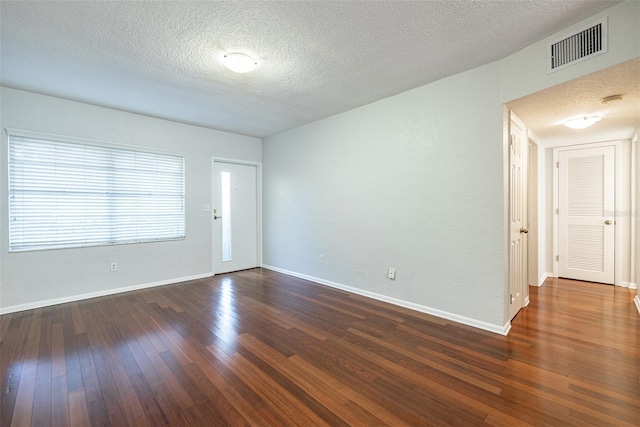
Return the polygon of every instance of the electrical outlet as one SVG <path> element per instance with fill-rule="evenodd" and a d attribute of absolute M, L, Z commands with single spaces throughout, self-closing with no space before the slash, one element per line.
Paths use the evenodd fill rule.
<path fill-rule="evenodd" d="M 396 279 L 395 278 L 395 268 L 389 268 L 388 271 L 388 278 L 392 280 Z"/>
<path fill-rule="evenodd" d="M 117 271 L 117 262 L 111 262 L 110 267 L 110 271 L 113 272 Z"/>
<path fill-rule="evenodd" d="M 325 257 L 324 255 L 320 255 L 320 263 L 323 264 L 325 263 Z"/>

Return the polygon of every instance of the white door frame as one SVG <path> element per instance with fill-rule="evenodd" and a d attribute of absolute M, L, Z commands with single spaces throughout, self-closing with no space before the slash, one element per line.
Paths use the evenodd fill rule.
<path fill-rule="evenodd" d="M 532 133 L 528 130 L 528 164 L 527 195 L 528 199 L 527 204 L 527 211 L 528 246 L 528 259 L 527 266 L 528 270 L 527 275 L 529 286 L 537 286 L 539 281 L 538 275 L 539 273 L 539 220 L 538 216 L 539 212 L 539 202 L 538 191 L 539 181 L 538 177 L 539 169 L 538 165 L 539 153 L 539 144 L 532 139 Z M 527 291 L 525 303 L 525 307 L 529 302 L 529 294 Z"/>
<path fill-rule="evenodd" d="M 640 210 L 640 205 L 637 197 L 638 187 L 638 177 L 637 173 L 638 161 L 637 162 L 638 151 L 637 147 L 638 143 L 639 132 L 637 131 L 633 137 L 631 144 L 631 210 L 637 214 L 631 216 L 630 232 L 631 240 L 631 251 L 630 258 L 631 262 L 630 277 L 630 288 L 634 289 L 638 289 L 637 267 L 640 260 L 636 251 L 638 235 L 637 226 L 637 217 Z M 638 310 L 640 313 L 640 290 L 635 299 Z"/>
<path fill-rule="evenodd" d="M 624 184 L 633 173 L 624 166 L 623 158 L 624 154 L 621 140 L 616 140 L 597 143 L 581 144 L 553 148 L 553 205 L 552 209 L 553 223 L 553 276 L 558 278 L 559 266 L 558 257 L 559 251 L 559 217 L 557 213 L 559 205 L 559 172 L 558 168 L 559 152 L 584 148 L 615 147 L 615 177 L 614 182 L 615 212 L 616 226 L 614 232 L 615 239 L 614 250 L 615 255 L 614 274 L 614 284 L 617 286 L 630 287 L 629 281 L 624 281 L 625 259 L 629 257 L 630 249 L 626 244 L 635 245 L 635 236 L 630 236 L 630 242 L 625 243 L 624 233 L 629 231 L 630 215 L 624 215 L 625 212 L 630 213 L 630 198 L 624 194 L 630 191 L 624 191 L 626 187 Z"/>
<path fill-rule="evenodd" d="M 528 216 L 529 226 L 529 236 L 535 236 L 530 240 L 529 251 L 536 253 L 534 262 L 530 259 L 528 267 L 530 271 L 533 270 L 535 280 L 529 283 L 530 286 L 540 287 L 544 281 L 552 273 L 547 273 L 549 267 L 546 266 L 547 254 L 547 232 L 548 228 L 547 221 L 546 150 L 541 141 L 530 129 L 527 129 L 530 146 L 535 146 L 535 151 L 537 151 L 537 159 L 529 159 L 529 175 L 532 180 L 528 182 L 528 190 L 529 200 L 533 200 L 533 206 L 528 210 L 533 213 Z M 531 169 L 533 164 L 534 170 Z"/>
<path fill-rule="evenodd" d="M 257 228 L 257 234 L 256 238 L 257 246 L 257 256 L 258 266 L 262 266 L 263 262 L 262 253 L 262 164 L 258 162 L 247 161 L 243 160 L 233 159 L 218 157 L 213 157 L 211 163 L 211 173 L 210 177 L 211 193 L 211 204 L 215 199 L 215 194 L 216 190 L 213 185 L 215 171 L 214 166 L 216 162 L 221 163 L 243 165 L 256 167 L 256 198 Z M 215 243 L 214 235 L 213 220 L 211 215 L 209 217 L 209 224 L 211 228 L 210 238 L 211 242 L 211 251 L 212 270 L 214 276 L 216 274 L 215 267 L 214 247 Z"/>

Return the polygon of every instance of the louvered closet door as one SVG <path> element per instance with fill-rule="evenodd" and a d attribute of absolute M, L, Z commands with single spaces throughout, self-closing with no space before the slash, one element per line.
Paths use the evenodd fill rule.
<path fill-rule="evenodd" d="M 610 284 L 614 284 L 614 201 L 615 147 L 596 148 L 564 151 L 559 153 L 559 277 Z"/>

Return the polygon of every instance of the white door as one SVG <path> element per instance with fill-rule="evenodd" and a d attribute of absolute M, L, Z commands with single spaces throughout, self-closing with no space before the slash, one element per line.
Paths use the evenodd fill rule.
<path fill-rule="evenodd" d="M 525 127 L 512 112 L 509 129 L 510 167 L 509 184 L 510 198 L 509 202 L 510 208 L 510 263 L 509 267 L 510 273 L 510 318 L 512 319 L 524 305 L 527 288 L 527 215 L 527 174 L 526 170 L 528 146 Z"/>
<path fill-rule="evenodd" d="M 558 197 L 559 242 L 558 272 L 560 277 L 610 284 L 614 284 L 614 251 L 615 235 L 614 231 L 615 147 L 603 147 L 563 151 L 559 152 L 558 175 L 559 182 Z"/>
<path fill-rule="evenodd" d="M 211 217 L 213 221 L 213 262 L 214 274 L 218 274 L 257 267 L 258 263 L 257 166 L 251 165 L 214 161 L 213 174 L 213 208 Z"/>

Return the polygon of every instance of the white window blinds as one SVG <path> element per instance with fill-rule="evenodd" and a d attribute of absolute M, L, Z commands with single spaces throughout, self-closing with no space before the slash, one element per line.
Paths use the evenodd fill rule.
<path fill-rule="evenodd" d="M 179 239 L 185 237 L 185 170 L 184 157 L 80 143 L 50 140 L 9 134 L 9 251 L 22 251 L 135 243 Z"/>

